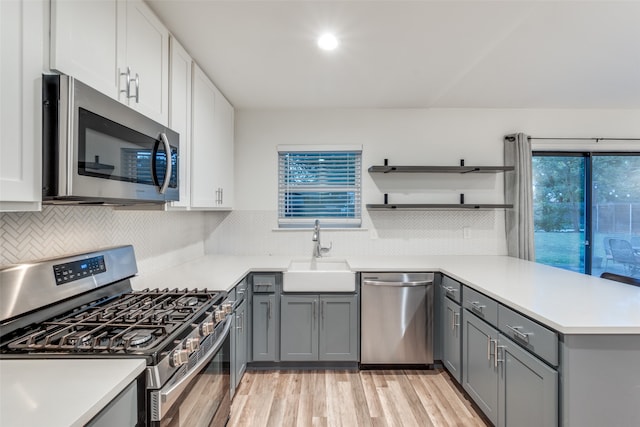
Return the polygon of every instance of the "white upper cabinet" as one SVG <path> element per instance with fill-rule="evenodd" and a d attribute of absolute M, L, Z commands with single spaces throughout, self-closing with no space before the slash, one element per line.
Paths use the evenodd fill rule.
<path fill-rule="evenodd" d="M 89 1 L 83 0 L 51 0 L 51 35 L 50 68 L 72 76 L 117 100 L 119 87 L 118 68 L 118 29 L 117 18 L 118 2 L 114 0 Z"/>
<path fill-rule="evenodd" d="M 231 210 L 233 206 L 233 149 L 234 127 L 234 111 L 232 106 L 198 66 L 194 64 L 193 71 L 191 172 L 191 204 L 192 208 L 219 210 Z"/>
<path fill-rule="evenodd" d="M 234 109 L 221 92 L 216 89 L 217 92 L 215 117 L 218 138 L 216 140 L 218 147 L 216 157 L 213 162 L 214 168 L 214 181 L 220 188 L 219 195 L 218 208 L 231 210 L 234 202 Z"/>
<path fill-rule="evenodd" d="M 128 105 L 162 124 L 168 124 L 168 84 L 169 32 L 146 4 L 139 0 L 51 0 L 51 41 L 50 68 L 72 76 L 94 88 Z"/>
<path fill-rule="evenodd" d="M 128 105 L 145 115 L 163 124 L 168 124 L 169 44 L 169 33 L 162 23 L 153 13 L 147 5 L 140 0 L 126 0 L 126 14 L 121 14 L 120 22 L 124 21 L 125 34 L 123 44 L 123 59 L 119 68 L 121 78 L 120 83 L 121 101 L 128 101 Z M 128 79 L 129 95 L 125 92 Z"/>
<path fill-rule="evenodd" d="M 175 38 L 171 37 L 170 42 L 170 94 L 169 117 L 169 127 L 180 134 L 179 160 L 179 174 L 180 200 L 170 203 L 170 208 L 190 208 L 190 174 L 191 164 L 190 160 L 191 152 L 191 111 L 192 101 L 191 97 L 192 77 L 192 59 L 183 47 L 179 44 Z"/>
<path fill-rule="evenodd" d="M 41 99 L 41 79 L 43 70 L 44 46 L 48 19 L 45 15 L 45 1 L 23 0 L 0 0 L 0 54 L 2 59 L 0 63 L 0 211 L 32 211 L 41 209 Z"/>

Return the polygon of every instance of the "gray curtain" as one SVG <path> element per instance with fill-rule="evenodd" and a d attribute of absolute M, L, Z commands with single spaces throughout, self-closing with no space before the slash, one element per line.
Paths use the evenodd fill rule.
<path fill-rule="evenodd" d="M 504 157 L 505 165 L 514 167 L 514 171 L 505 172 L 505 183 L 504 187 L 506 204 L 513 204 L 513 208 L 507 209 L 506 214 L 506 234 L 508 255 L 527 260 L 535 261 L 533 214 L 532 156 L 531 144 L 528 136 L 522 133 L 504 136 Z"/>

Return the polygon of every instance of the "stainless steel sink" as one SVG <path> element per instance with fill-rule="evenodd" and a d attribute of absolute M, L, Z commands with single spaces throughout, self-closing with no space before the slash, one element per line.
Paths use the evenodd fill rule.
<path fill-rule="evenodd" d="M 355 273 L 351 271 L 349 264 L 345 259 L 333 258 L 307 258 L 292 260 L 287 270 L 283 274 L 283 292 L 355 292 Z"/>

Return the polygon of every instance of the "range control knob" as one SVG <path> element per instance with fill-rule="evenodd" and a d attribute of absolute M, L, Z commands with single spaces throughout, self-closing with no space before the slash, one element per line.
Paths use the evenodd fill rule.
<path fill-rule="evenodd" d="M 214 329 L 214 323 L 209 321 L 202 323 L 200 326 L 200 335 L 201 337 L 205 337 L 213 333 Z"/>
<path fill-rule="evenodd" d="M 227 312 L 221 309 L 217 309 L 216 311 L 215 309 L 214 315 L 215 321 L 218 323 L 223 322 L 226 317 Z"/>
<path fill-rule="evenodd" d="M 222 310 L 224 310 L 226 314 L 231 314 L 233 310 L 233 307 L 231 303 L 223 303 L 222 306 Z"/>
<path fill-rule="evenodd" d="M 200 348 L 200 339 L 197 337 L 186 338 L 184 345 L 184 349 L 188 351 L 189 355 L 190 354 L 196 351 Z"/>
<path fill-rule="evenodd" d="M 173 367 L 178 367 L 183 365 L 187 363 L 188 361 L 188 351 L 183 349 L 177 349 L 179 350 L 175 350 L 171 353 L 170 360 L 170 365 Z"/>

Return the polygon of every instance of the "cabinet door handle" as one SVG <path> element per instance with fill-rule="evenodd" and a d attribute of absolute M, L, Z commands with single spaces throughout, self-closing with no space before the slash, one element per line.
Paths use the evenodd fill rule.
<path fill-rule="evenodd" d="M 459 319 L 460 315 L 460 313 L 454 312 L 453 313 L 454 320 L 453 325 L 453 329 L 455 330 L 456 328 L 460 326 L 459 320 L 457 323 L 456 320 L 457 319 Z"/>
<path fill-rule="evenodd" d="M 136 103 L 139 103 L 139 94 L 140 90 L 139 79 L 139 75 L 140 74 L 136 73 L 135 82 L 136 89 L 135 100 Z"/>
<path fill-rule="evenodd" d="M 447 294 L 455 294 L 455 293 L 457 290 L 453 287 L 444 286 L 444 288 Z"/>
<path fill-rule="evenodd" d="M 223 204 L 223 188 L 220 188 L 220 204 Z"/>
<path fill-rule="evenodd" d="M 532 333 L 528 333 L 522 332 L 519 330 L 524 328 L 520 326 L 511 326 L 507 324 L 505 324 L 506 328 L 507 328 L 511 331 L 512 331 L 514 337 L 523 341 L 527 344 L 529 344 L 529 337 Z"/>
<path fill-rule="evenodd" d="M 312 311 L 313 309 L 312 318 L 312 323 L 315 323 L 316 315 L 316 302 L 314 299 L 313 304 L 313 306 Z"/>
<path fill-rule="evenodd" d="M 497 339 L 495 340 L 490 340 L 493 342 L 494 348 L 494 368 L 497 368 L 498 364 L 498 341 Z"/>
<path fill-rule="evenodd" d="M 450 311 L 451 315 L 451 330 L 454 331 L 455 331 L 455 322 L 454 311 Z"/>
<path fill-rule="evenodd" d="M 130 69 L 131 68 L 127 67 L 125 72 L 120 72 L 120 77 L 121 77 L 125 76 L 126 80 L 125 79 L 126 84 L 125 89 L 121 89 L 120 92 L 125 94 L 126 98 L 130 98 L 130 92 L 131 76 Z"/>
<path fill-rule="evenodd" d="M 268 308 L 267 312 L 268 316 L 268 319 L 271 319 L 272 315 L 271 311 L 272 313 L 271 307 L 272 305 L 271 300 L 268 300 L 268 305 L 267 309 Z"/>
<path fill-rule="evenodd" d="M 491 359 L 491 341 L 492 341 L 490 336 L 488 334 L 487 339 L 487 360 L 490 361 Z"/>
<path fill-rule="evenodd" d="M 505 356 L 504 349 L 507 347 L 503 346 L 497 345 L 498 343 L 496 339 L 496 361 L 495 365 L 497 368 L 498 363 L 500 363 L 505 362 L 506 358 Z M 502 350 L 502 358 L 499 358 L 500 350 Z"/>

